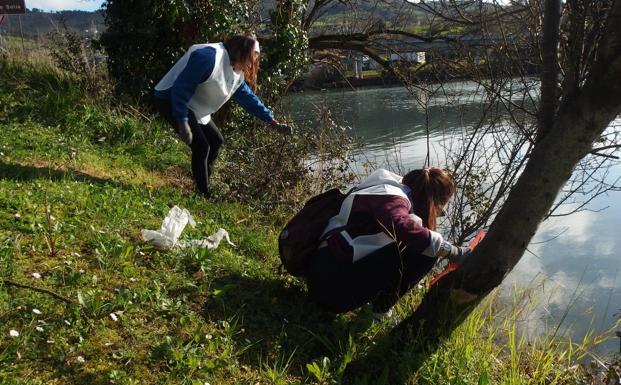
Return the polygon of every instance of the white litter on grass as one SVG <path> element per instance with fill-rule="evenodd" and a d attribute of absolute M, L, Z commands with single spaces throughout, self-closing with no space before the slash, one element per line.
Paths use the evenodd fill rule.
<path fill-rule="evenodd" d="M 9 335 L 14 338 L 19 337 L 19 332 L 16 330 L 12 329 L 9 331 Z"/>
<path fill-rule="evenodd" d="M 35 273 L 32 273 L 32 277 L 34 277 L 36 279 L 41 279 L 41 274 L 37 272 L 33 272 Z"/>
<path fill-rule="evenodd" d="M 193 240 L 183 243 L 182 247 L 188 247 L 204 248 L 213 249 L 218 248 L 220 244 L 223 239 L 230 245 L 235 246 L 231 241 L 228 233 L 224 228 L 220 228 L 216 233 L 202 240 Z"/>
<path fill-rule="evenodd" d="M 44 332 L 44 329 L 42 327 L 38 326 L 34 329 L 38 332 Z"/>
<path fill-rule="evenodd" d="M 34 314 L 41 315 L 42 313 L 39 309 L 33 308 L 32 311 Z"/>
<path fill-rule="evenodd" d="M 193 228 L 196 224 L 188 210 L 179 208 L 178 206 L 173 206 L 163 221 L 160 230 L 155 231 L 143 229 L 142 234 L 144 241 L 152 244 L 159 248 L 170 249 L 176 245 L 183 230 L 189 222 Z"/>
<path fill-rule="evenodd" d="M 223 239 L 231 246 L 235 246 L 230 240 L 229 234 L 225 229 L 221 228 L 214 234 L 202 240 L 194 240 L 179 242 L 179 238 L 182 232 L 189 223 L 194 228 L 196 224 L 188 210 L 179 208 L 178 206 L 173 206 L 163 221 L 160 230 L 155 231 L 143 229 L 142 234 L 144 241 L 152 244 L 159 248 L 166 249 L 170 249 L 175 246 L 182 248 L 190 247 L 214 249 L 218 247 Z"/>
<path fill-rule="evenodd" d="M 115 322 L 119 321 L 118 320 L 118 318 L 116 314 L 114 313 L 110 313 L 109 315 L 111 319 Z"/>
<path fill-rule="evenodd" d="M 82 356 L 78 356 L 76 359 L 77 362 L 79 363 L 83 363 L 85 362 L 85 358 Z"/>

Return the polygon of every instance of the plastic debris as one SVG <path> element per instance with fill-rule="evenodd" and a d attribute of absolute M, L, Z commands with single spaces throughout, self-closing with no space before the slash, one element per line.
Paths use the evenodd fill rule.
<path fill-rule="evenodd" d="M 16 330 L 12 329 L 9 331 L 9 335 L 14 338 L 19 337 L 19 332 Z"/>
<path fill-rule="evenodd" d="M 196 224 L 188 210 L 179 208 L 178 206 L 173 206 L 163 221 L 161 229 L 156 231 L 143 229 L 142 234 L 144 241 L 154 245 L 159 248 L 164 249 L 170 249 L 176 246 L 182 248 L 190 247 L 214 249 L 219 247 L 220 243 L 224 240 L 231 246 L 236 246 L 231 241 L 228 233 L 225 229 L 221 228 L 214 234 L 204 239 L 198 240 L 192 240 L 179 242 L 179 237 L 188 224 L 195 228 Z"/>
<path fill-rule="evenodd" d="M 160 230 L 156 231 L 143 229 L 142 234 L 144 241 L 163 249 L 170 249 L 176 245 L 182 232 L 188 223 L 193 227 L 196 225 L 190 214 L 186 209 L 182 209 L 177 206 L 173 206 L 163 221 Z"/>
<path fill-rule="evenodd" d="M 223 239 L 231 246 L 235 246 L 235 244 L 231 242 L 228 232 L 224 229 L 220 228 L 216 233 L 203 240 L 192 240 L 183 244 L 183 247 L 187 246 L 199 248 L 204 248 L 213 249 L 218 248 L 220 244 Z"/>

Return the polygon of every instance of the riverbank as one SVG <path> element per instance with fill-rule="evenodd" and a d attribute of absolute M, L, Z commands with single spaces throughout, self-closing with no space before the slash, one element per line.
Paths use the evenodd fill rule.
<path fill-rule="evenodd" d="M 352 89 L 370 87 L 403 85 L 403 79 L 398 77 L 393 74 L 381 69 L 363 71 L 362 77 L 355 77 L 352 72 L 342 73 L 334 70 L 330 71 L 318 68 L 292 84 L 291 91 L 312 91 L 328 89 Z M 453 81 L 471 81 L 491 76 L 490 72 L 502 70 L 491 68 L 485 65 L 481 65 L 468 71 L 462 69 L 455 71 L 448 66 L 439 68 L 432 66 L 426 67 L 422 65 L 405 71 L 410 80 L 411 84 L 434 83 Z M 539 69 L 534 64 L 526 63 L 520 68 L 516 68 L 512 70 L 515 76 L 537 76 Z"/>
<path fill-rule="evenodd" d="M 246 205 L 200 199 L 191 191 L 189 154 L 164 125 L 139 114 L 112 108 L 85 95 L 73 78 L 49 67 L 2 59 L 0 67 L 0 267 L 0 383 L 15 384 L 300 384 L 337 384 L 349 362 L 361 356 L 390 329 L 389 323 L 372 324 L 369 312 L 361 311 L 335 316 L 323 313 L 306 300 L 304 283 L 278 272 L 276 238 L 283 218 L 254 211 Z M 527 342 L 515 334 L 518 317 L 514 307 L 502 307 L 490 297 L 435 353 L 428 355 L 417 341 L 399 341 L 410 346 L 410 358 L 422 361 L 418 370 L 408 376 L 416 384 L 471 384 L 516 383 L 569 384 L 594 381 L 587 367 L 576 365 L 576 359 L 587 358 L 596 340 L 592 335 L 579 343 L 545 338 Z M 171 204 L 189 209 L 198 225 L 185 231 L 183 239 L 200 239 L 224 227 L 236 246 L 222 245 L 215 250 L 177 249 L 162 251 L 142 242 L 141 229 L 158 229 Z M 424 293 L 424 284 L 395 308 L 398 318 L 409 314 Z M 366 383 L 377 383 L 377 378 L 366 378 Z"/>

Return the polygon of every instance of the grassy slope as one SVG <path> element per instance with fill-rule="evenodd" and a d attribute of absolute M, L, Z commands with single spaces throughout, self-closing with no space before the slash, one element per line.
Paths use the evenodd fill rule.
<path fill-rule="evenodd" d="M 49 289 L 72 299 L 69 305 L 46 294 L 0 284 L 0 384 L 266 384 L 335 383 L 349 360 L 364 352 L 386 331 L 387 325 L 370 325 L 368 311 L 334 317 L 321 313 L 305 298 L 303 284 L 277 273 L 276 227 L 266 218 L 241 205 L 203 201 L 192 195 L 187 152 L 159 122 L 147 123 L 127 113 L 114 112 L 87 100 L 73 81 L 50 69 L 0 62 L 0 278 Z M 513 335 L 515 323 L 508 322 L 492 325 L 490 312 L 481 309 L 431 357 L 413 349 L 406 359 L 422 361 L 422 365 L 410 382 L 423 384 L 550 383 L 572 383 L 577 378 L 565 350 L 528 348 Z M 187 250 L 159 251 L 141 242 L 140 229 L 157 229 L 172 203 L 189 209 L 199 224 L 184 235 L 198 239 L 222 227 L 229 231 L 236 248 L 225 245 L 216 250 Z M 402 315 L 415 304 L 420 293 L 415 293 L 396 309 Z M 19 337 L 10 337 L 9 330 L 19 331 Z M 504 348 L 493 341 L 510 341 Z"/>

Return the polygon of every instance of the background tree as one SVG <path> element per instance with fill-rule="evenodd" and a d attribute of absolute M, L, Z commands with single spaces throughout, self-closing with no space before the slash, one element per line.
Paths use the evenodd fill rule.
<path fill-rule="evenodd" d="M 303 2 L 299 0 L 289 0 L 277 1 L 275 9 L 269 12 L 270 18 L 266 20 L 263 16 L 265 12 L 262 1 L 229 1 L 219 0 L 211 1 L 199 0 L 185 1 L 133 0 L 129 1 L 107 0 L 103 6 L 107 28 L 100 38 L 100 42 L 107 52 L 109 73 L 116 80 L 118 92 L 139 98 L 151 95 L 153 87 L 191 44 L 222 41 L 232 34 L 257 33 L 264 44 L 262 58 L 265 62 L 262 70 L 269 76 L 261 76 L 259 80 L 269 82 L 268 88 L 275 94 L 291 79 L 299 75 L 306 62 L 306 34 L 300 27 Z"/>
<path fill-rule="evenodd" d="M 139 0 L 124 1 L 108 0 L 103 4 L 105 21 L 107 28 L 99 40 L 108 54 L 108 67 L 111 77 L 117 81 L 117 91 L 139 98 L 150 95 L 153 87 L 190 45 L 201 42 L 218 41 L 228 32 L 241 32 L 252 29 L 250 3 L 242 1 L 226 2 L 228 6 L 224 7 L 221 1 L 173 1 Z M 212 12 L 217 8 L 218 12 Z"/>

